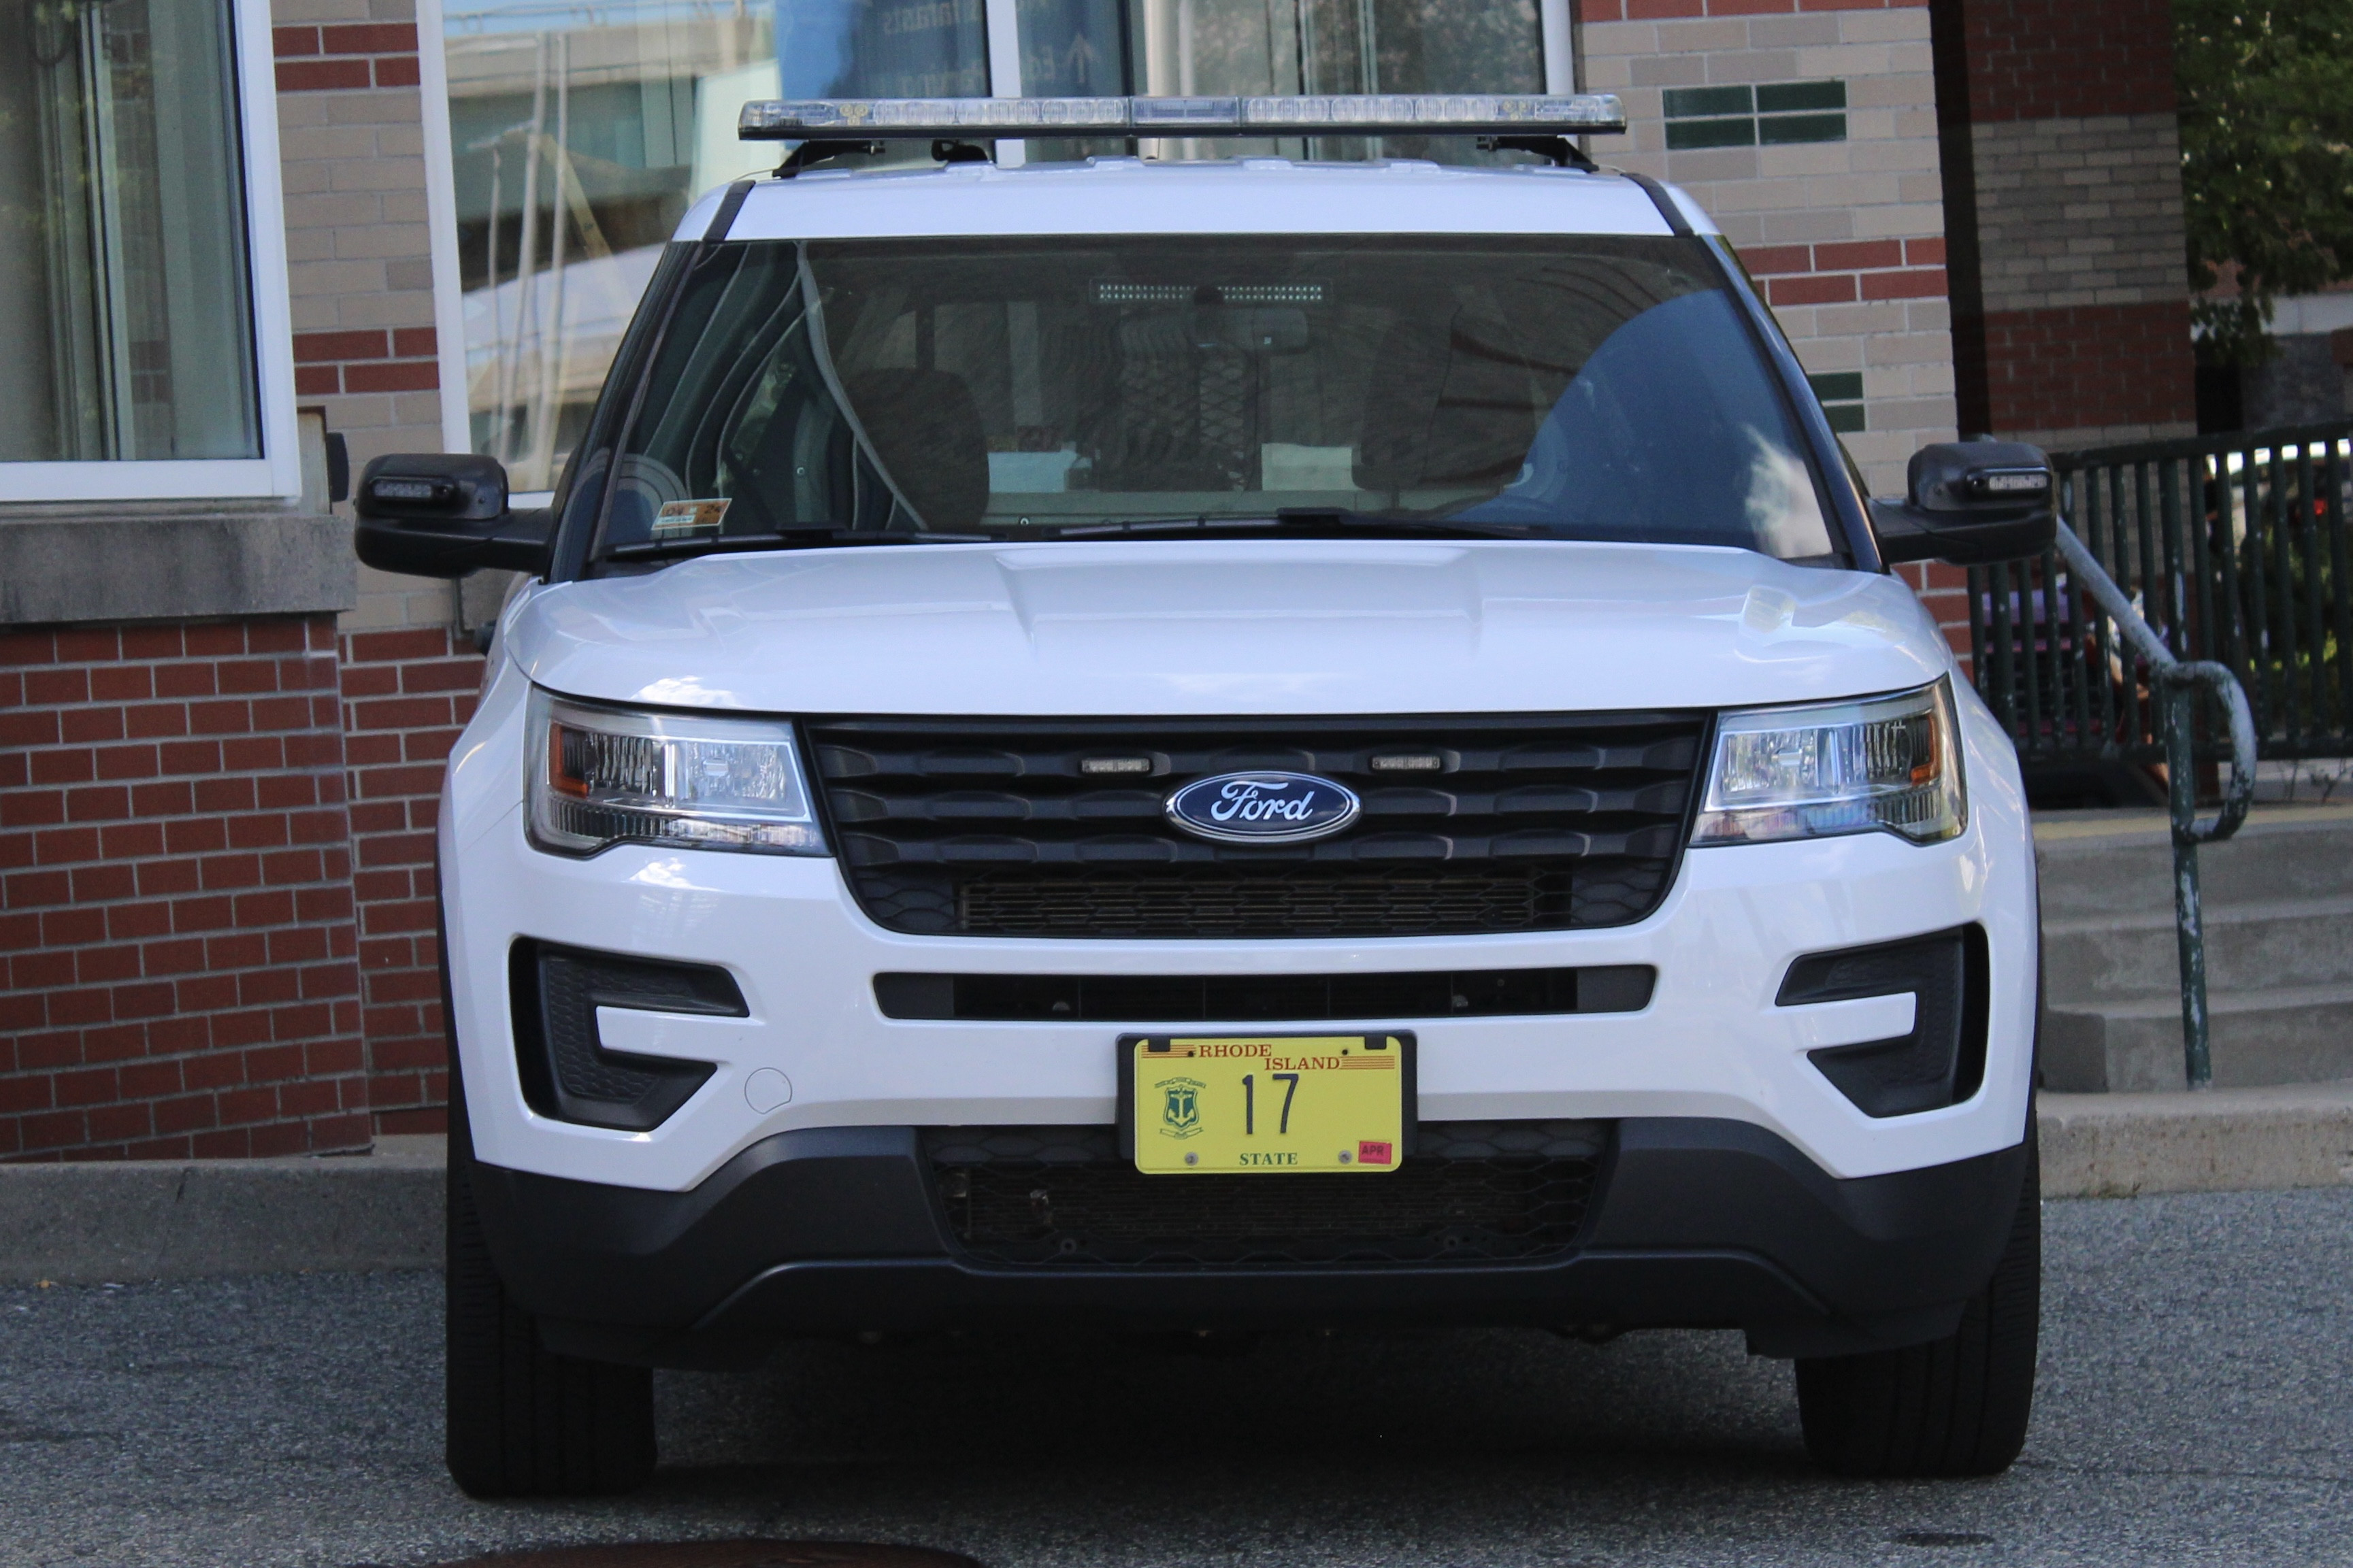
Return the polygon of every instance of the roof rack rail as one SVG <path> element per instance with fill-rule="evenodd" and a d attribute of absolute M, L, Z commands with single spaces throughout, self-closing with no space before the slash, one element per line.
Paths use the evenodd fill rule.
<path fill-rule="evenodd" d="M 868 99 L 750 101 L 740 111 L 738 135 L 745 141 L 860 141 L 1133 137 L 1174 138 L 1414 135 L 1552 136 L 1624 133 L 1627 121 L 1620 99 L 1610 94 L 1539 95 L 1430 94 L 1250 97 Z"/>

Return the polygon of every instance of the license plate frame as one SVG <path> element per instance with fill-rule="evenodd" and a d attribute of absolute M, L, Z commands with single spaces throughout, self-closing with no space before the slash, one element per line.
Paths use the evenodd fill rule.
<path fill-rule="evenodd" d="M 1120 1155 L 1146 1175 L 1228 1174 L 1379 1173 L 1395 1170 L 1413 1150 L 1418 1115 L 1417 1038 L 1410 1030 L 1250 1032 L 1223 1030 L 1196 1034 L 1175 1031 L 1124 1034 L 1117 1037 L 1118 1087 L 1117 1132 Z M 1229 1134 L 1211 1141 L 1187 1134 L 1171 1140 L 1211 1157 L 1191 1166 L 1139 1155 L 1139 1063 L 1160 1054 L 1150 1049 L 1157 1042 L 1172 1062 L 1189 1060 L 1200 1068 L 1183 1075 L 1196 1082 L 1197 1115 L 1228 1123 L 1234 1110 L 1216 1090 L 1229 1089 L 1256 1061 L 1282 1062 L 1394 1054 L 1395 1068 L 1378 1071 L 1379 1079 L 1395 1085 L 1397 1100 L 1393 1139 L 1358 1135 L 1326 1141 L 1357 1145 L 1312 1156 L 1287 1133 L 1268 1132 L 1265 1152 L 1302 1154 L 1300 1162 L 1252 1164 L 1227 1163 L 1223 1156 L 1240 1144 Z M 1352 1081 L 1360 1075 L 1351 1070 L 1316 1066 L 1286 1088 L 1293 1097 L 1308 1082 L 1363 1091 L 1334 1083 L 1344 1070 Z M 1302 1128 L 1297 1137 L 1357 1124 L 1351 1110 L 1337 1123 L 1327 1118 Z M 1277 1108 L 1275 1084 L 1267 1083 L 1268 1120 L 1281 1125 L 1286 1110 Z M 1222 1047 L 1215 1057 L 1180 1051 L 1185 1046 Z M 1385 1164 L 1375 1157 L 1383 1142 L 1391 1144 Z M 1364 1133 L 1388 1131 L 1385 1124 L 1363 1126 Z M 1236 1050 L 1262 1046 L 1262 1052 Z"/>

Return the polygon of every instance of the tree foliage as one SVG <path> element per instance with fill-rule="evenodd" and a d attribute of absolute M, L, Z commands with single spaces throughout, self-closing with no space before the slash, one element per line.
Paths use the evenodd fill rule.
<path fill-rule="evenodd" d="M 2190 285 L 2202 297 L 2236 264 L 2237 297 L 2196 300 L 2193 317 L 2208 353 L 2221 363 L 2253 363 L 2269 353 L 2267 329 L 2277 297 L 2310 292 L 2353 275 L 2353 0 L 2174 0 L 2176 55 Z"/>

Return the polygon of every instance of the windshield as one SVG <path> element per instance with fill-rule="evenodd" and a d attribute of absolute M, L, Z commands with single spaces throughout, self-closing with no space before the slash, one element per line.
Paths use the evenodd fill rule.
<path fill-rule="evenodd" d="M 1787 558 L 1829 556 L 1832 547 L 1813 474 L 1779 393 L 1701 241 L 1687 238 L 1146 237 L 752 243 L 723 246 L 691 276 L 651 367 L 597 551 L 604 555 L 811 531 L 839 542 L 913 542 L 924 534 L 1052 538 L 1250 520 L 1324 518 L 1359 530 L 1437 524 L 1570 539 L 1733 545 Z M 592 489 L 607 467 L 601 457 L 582 471 Z"/>

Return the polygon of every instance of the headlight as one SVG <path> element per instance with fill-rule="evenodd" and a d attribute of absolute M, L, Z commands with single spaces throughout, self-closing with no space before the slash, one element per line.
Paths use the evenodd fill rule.
<path fill-rule="evenodd" d="M 1941 681 L 1908 692 L 1859 701 L 1725 713 L 1719 722 L 1704 801 L 1694 833 L 1694 845 L 1766 842 L 1887 829 L 1921 844 L 1950 838 L 1964 831 L 1967 808 L 1953 700 L 1947 682 Z"/>
<path fill-rule="evenodd" d="M 780 721 L 625 710 L 578 704 L 534 689 L 530 708 L 529 797 L 533 837 L 547 848 L 589 854 L 622 841 L 648 842 L 674 847 L 805 855 L 826 854 L 789 723 Z"/>

